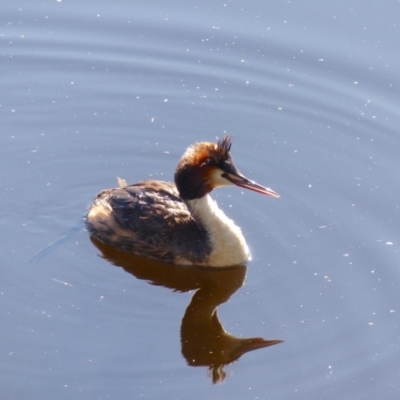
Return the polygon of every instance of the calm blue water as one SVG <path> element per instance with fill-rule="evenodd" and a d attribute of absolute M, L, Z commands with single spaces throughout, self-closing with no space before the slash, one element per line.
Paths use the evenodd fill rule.
<path fill-rule="evenodd" d="M 1 270 L 0 389 L 1 399 L 113 399 L 136 398 L 159 399 L 367 399 L 398 399 L 400 394 L 399 224 L 400 188 L 398 184 L 400 65 L 398 54 L 400 3 L 393 1 L 282 2 L 278 1 L 121 2 L 63 0 L 45 3 L 11 2 L 3 5 L 0 28 L 2 87 L 0 98 L 1 219 L 2 237 Z M 246 176 L 281 193 L 279 201 L 234 188 L 212 193 L 222 208 L 242 227 L 254 256 L 246 271 L 222 272 L 217 278 L 211 273 L 155 270 L 140 265 L 127 271 L 100 257 L 84 229 L 35 263 L 28 262 L 37 252 L 59 238 L 78 222 L 98 190 L 115 186 L 117 175 L 131 183 L 148 177 L 170 180 L 182 151 L 194 141 L 212 140 L 229 132 L 235 137 L 232 153 L 237 165 Z M 283 339 L 284 343 L 250 352 L 223 368 L 227 375 L 223 383 L 214 385 L 206 366 L 191 366 L 197 339 L 207 351 L 196 353 L 197 359 L 211 353 L 220 337 L 233 345 L 241 338 Z M 220 304 L 217 318 L 233 339 L 210 321 L 207 312 Z M 197 338 L 189 333 L 205 328 Z M 180 341 L 192 345 L 189 352 Z"/>

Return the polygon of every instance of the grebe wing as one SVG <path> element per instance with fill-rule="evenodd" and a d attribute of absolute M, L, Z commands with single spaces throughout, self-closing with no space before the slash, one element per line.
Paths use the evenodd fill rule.
<path fill-rule="evenodd" d="M 122 224 L 126 227 L 135 231 L 142 229 L 154 231 L 161 233 L 167 232 L 158 230 L 172 226 L 192 218 L 185 203 L 179 196 L 179 194 L 174 184 L 168 182 L 146 181 L 121 188 L 112 189 L 109 194 L 108 202 L 112 209 L 115 218 L 118 218 L 118 222 Z"/>
<path fill-rule="evenodd" d="M 189 263 L 199 262 L 211 251 L 207 234 L 203 226 L 199 225 L 192 216 L 173 183 L 154 181 L 146 181 L 121 188 L 117 188 L 100 192 L 95 200 L 93 207 L 97 207 L 105 212 L 94 213 L 96 218 L 87 218 L 87 226 L 92 235 L 104 242 L 117 247 L 123 251 L 145 256 L 171 263 L 183 258 L 187 259 Z"/>

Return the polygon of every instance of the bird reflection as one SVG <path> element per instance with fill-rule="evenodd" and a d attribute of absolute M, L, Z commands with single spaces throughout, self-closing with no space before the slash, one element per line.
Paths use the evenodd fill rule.
<path fill-rule="evenodd" d="M 243 284 L 246 272 L 246 265 L 232 268 L 208 271 L 207 278 L 193 296 L 182 320 L 181 332 L 182 352 L 189 365 L 196 366 L 208 366 L 213 383 L 222 382 L 226 377 L 224 366 L 237 360 L 246 352 L 280 343 L 283 340 L 266 340 L 262 338 L 238 338 L 225 331 L 217 315 L 217 307 L 228 300 Z"/>
<path fill-rule="evenodd" d="M 237 360 L 244 354 L 250 351 L 281 343 L 283 340 L 268 340 L 261 338 L 238 338 L 225 331 L 218 317 L 217 307 L 228 300 L 243 284 L 246 275 L 247 267 L 243 265 L 239 266 L 219 268 L 170 265 L 122 252 L 91 237 L 92 242 L 101 251 L 101 256 L 115 265 L 122 267 L 128 272 L 139 279 L 145 280 L 154 285 L 163 286 L 181 292 L 196 290 L 183 316 L 181 328 L 181 337 L 182 353 L 189 366 L 203 366 L 207 367 L 213 383 L 223 382 L 227 375 L 223 367 Z"/>

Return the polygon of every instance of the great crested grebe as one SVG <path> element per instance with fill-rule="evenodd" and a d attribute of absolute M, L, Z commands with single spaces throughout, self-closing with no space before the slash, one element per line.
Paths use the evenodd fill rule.
<path fill-rule="evenodd" d="M 249 257 L 249 250 L 240 228 L 220 210 L 209 194 L 214 188 L 231 185 L 236 185 L 263 194 L 275 197 L 280 197 L 278 193 L 249 180 L 241 174 L 234 164 L 230 154 L 232 136 L 226 136 L 216 144 L 207 142 L 196 143 L 188 148 L 179 161 L 174 177 L 175 183 L 153 180 L 148 180 L 118 188 L 104 190 L 99 193 L 90 207 L 86 216 L 86 227 L 93 237 L 122 251 L 165 262 L 181 265 L 192 265 L 221 267 L 246 263 Z"/>

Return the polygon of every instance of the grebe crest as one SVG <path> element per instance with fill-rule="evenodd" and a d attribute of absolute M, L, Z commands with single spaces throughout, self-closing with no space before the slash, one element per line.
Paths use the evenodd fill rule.
<path fill-rule="evenodd" d="M 275 197 L 280 197 L 276 192 L 249 180 L 241 174 L 234 164 L 230 152 L 232 141 L 232 136 L 226 136 L 216 143 L 202 142 L 190 146 L 181 157 L 175 172 L 175 184 L 158 181 L 145 181 L 115 189 L 101 191 L 87 213 L 86 224 L 90 233 L 99 240 L 119 248 L 124 251 L 167 262 L 185 265 L 228 266 L 246 263 L 249 258 L 249 250 L 240 228 L 220 210 L 209 194 L 214 188 L 231 185 L 235 185 Z"/>

